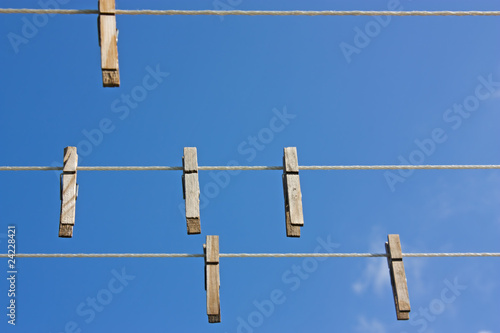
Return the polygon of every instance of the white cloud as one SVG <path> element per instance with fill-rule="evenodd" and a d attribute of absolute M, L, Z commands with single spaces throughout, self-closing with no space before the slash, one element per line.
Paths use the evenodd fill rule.
<path fill-rule="evenodd" d="M 356 331 L 366 333 L 386 333 L 387 331 L 385 327 L 381 322 L 376 319 L 367 320 L 364 316 L 359 316 L 358 319 L 358 323 L 356 327 Z"/>
<path fill-rule="evenodd" d="M 371 259 L 362 274 L 360 278 L 352 284 L 353 291 L 357 294 L 361 294 L 365 292 L 369 287 L 372 287 L 374 292 L 379 295 L 383 292 L 386 287 L 390 287 L 390 279 L 388 266 L 386 260 L 382 259 Z"/>
<path fill-rule="evenodd" d="M 480 333 L 492 333 L 492 331 L 480 330 L 482 331 L 477 332 Z"/>
<path fill-rule="evenodd" d="M 410 297 L 412 297 L 412 294 L 417 295 L 427 295 L 430 291 L 430 287 L 428 283 L 425 278 L 426 267 L 429 262 L 426 258 L 411 258 L 411 260 L 406 259 L 405 264 L 405 268 L 407 276 L 408 282 L 408 286 L 410 290 Z M 409 250 L 408 252 L 419 252 L 417 251 Z"/>
<path fill-rule="evenodd" d="M 352 284 L 353 291 L 357 294 L 363 294 L 368 288 L 372 287 L 374 292 L 379 295 L 391 288 L 388 264 L 386 258 L 374 258 L 370 259 L 359 279 Z M 385 252 L 385 249 L 382 250 L 385 241 L 378 227 L 374 227 L 372 233 L 372 239 L 370 243 L 370 252 L 377 253 L 381 253 Z"/>

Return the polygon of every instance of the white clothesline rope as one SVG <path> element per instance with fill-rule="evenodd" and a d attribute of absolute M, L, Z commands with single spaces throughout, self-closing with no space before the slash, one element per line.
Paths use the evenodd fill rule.
<path fill-rule="evenodd" d="M 252 16 L 347 16 L 373 16 L 377 15 L 392 16 L 500 16 L 500 11 L 366 11 L 360 10 L 338 11 L 325 10 L 323 11 L 312 11 L 294 10 L 288 11 L 266 10 L 124 10 L 116 9 L 116 14 L 121 15 L 229 15 Z M 0 8 L 0 13 L 13 14 L 99 14 L 99 10 L 83 9 L 37 9 L 15 8 Z"/>
<path fill-rule="evenodd" d="M 299 166 L 299 170 L 387 170 L 410 169 L 500 169 L 500 165 L 337 165 L 335 166 Z M 78 166 L 77 171 L 162 171 L 183 170 L 183 167 L 163 166 Z M 197 170 L 241 170 L 245 171 L 260 170 L 283 170 L 283 166 L 199 166 Z M 0 171 L 40 171 L 63 170 L 63 167 L 29 166 L 0 166 Z"/>
<path fill-rule="evenodd" d="M 50 254 L 32 253 L 26 253 L 22 254 L 16 254 L 15 257 L 20 258 L 181 258 L 204 257 L 204 254 L 167 253 L 77 253 L 73 254 L 69 253 L 54 253 Z M 294 257 L 387 257 L 387 253 L 220 253 L 219 257 L 236 258 L 254 258 L 271 257 L 275 258 Z M 500 257 L 500 253 L 402 253 L 403 257 Z M 6 258 L 12 255 L 0 254 L 0 258 Z"/>

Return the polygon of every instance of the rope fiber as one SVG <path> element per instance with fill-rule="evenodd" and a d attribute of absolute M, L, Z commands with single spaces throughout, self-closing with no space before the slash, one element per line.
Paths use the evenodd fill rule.
<path fill-rule="evenodd" d="M 310 11 L 296 10 L 288 11 L 266 10 L 124 10 L 116 9 L 116 14 L 121 15 L 217 15 L 262 16 L 373 16 L 377 15 L 394 16 L 500 16 L 500 11 L 364 11 L 360 10 L 340 11 L 332 11 L 328 10 L 322 11 Z M 81 9 L 38 9 L 16 8 L 0 8 L 0 13 L 13 14 L 99 14 L 99 10 Z"/>
<path fill-rule="evenodd" d="M 49 254 L 35 253 L 26 253 L 22 254 L 16 254 L 15 257 L 20 258 L 185 258 L 204 257 L 204 254 L 165 253 L 77 253 L 73 254 L 69 253 L 53 253 Z M 387 253 L 222 253 L 218 256 L 229 258 L 257 258 L 270 257 L 274 258 L 295 257 L 387 257 Z M 402 253 L 403 257 L 500 257 L 500 253 Z M 13 255 L 4 254 L 0 254 L 0 258 L 6 258 Z"/>
<path fill-rule="evenodd" d="M 500 169 L 500 165 L 337 165 L 335 166 L 299 166 L 299 170 L 387 170 L 410 169 Z M 183 170 L 183 167 L 163 166 L 78 166 L 77 171 L 164 171 Z M 240 170 L 245 171 L 268 170 L 283 170 L 283 166 L 199 166 L 198 170 Z M 0 166 L 0 171 L 40 171 L 63 170 L 63 167 L 29 166 Z"/>

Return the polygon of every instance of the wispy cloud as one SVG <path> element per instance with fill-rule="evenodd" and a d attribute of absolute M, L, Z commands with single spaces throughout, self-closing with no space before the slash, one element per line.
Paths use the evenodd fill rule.
<path fill-rule="evenodd" d="M 387 330 L 384 324 L 376 319 L 372 319 L 370 320 L 366 318 L 363 316 L 359 316 L 358 319 L 357 325 L 354 329 L 358 332 L 369 333 L 385 333 L 388 331 Z"/>
<path fill-rule="evenodd" d="M 356 281 L 352 285 L 353 291 L 357 294 L 362 294 L 368 290 L 371 287 L 376 294 L 381 295 L 384 290 L 384 288 L 391 284 L 388 282 L 390 278 L 389 276 L 387 262 L 383 260 L 377 260 L 375 261 L 370 261 L 363 272 L 361 277 Z"/>
<path fill-rule="evenodd" d="M 359 295 L 365 293 L 370 287 L 375 294 L 382 295 L 386 290 L 386 288 L 390 289 L 390 279 L 388 266 L 386 260 L 370 260 L 361 275 L 361 277 L 352 284 L 352 288 L 355 293 Z M 381 245 L 385 243 L 384 236 L 378 227 L 374 227 L 372 233 L 369 247 L 371 252 L 386 252 Z"/>
<path fill-rule="evenodd" d="M 427 282 L 426 284 L 425 278 L 426 266 L 429 261 L 424 258 L 411 258 L 411 261 L 406 260 L 405 266 L 408 282 L 411 287 L 411 292 L 410 297 L 412 297 L 412 294 L 419 295 L 425 295 L 429 293 L 429 286 Z M 407 251 L 410 252 L 418 252 L 416 251 Z"/>

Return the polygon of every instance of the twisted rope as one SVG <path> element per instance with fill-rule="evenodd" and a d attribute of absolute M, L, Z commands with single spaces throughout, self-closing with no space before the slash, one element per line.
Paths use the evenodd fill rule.
<path fill-rule="evenodd" d="M 116 9 L 116 14 L 121 15 L 192 15 L 227 15 L 250 16 L 374 16 L 378 15 L 391 16 L 500 16 L 500 11 L 364 11 L 360 10 L 340 11 L 332 11 L 328 10 L 322 11 L 305 11 L 301 10 L 283 11 L 259 10 L 187 10 L 124 10 Z M 0 13 L 13 14 L 99 14 L 99 10 L 81 9 L 77 10 L 73 9 L 37 9 L 15 8 L 0 8 Z"/>
<path fill-rule="evenodd" d="M 16 254 L 15 257 L 20 258 L 182 258 L 205 257 L 202 254 L 168 253 L 77 253 L 73 254 L 69 253 L 54 253 L 50 254 L 34 253 L 27 253 L 23 254 Z M 229 258 L 257 258 L 270 257 L 274 258 L 295 257 L 387 257 L 387 253 L 222 253 L 218 256 Z M 403 253 L 403 257 L 500 257 L 500 253 Z M 0 254 L 0 258 L 8 258 L 9 254 Z"/>
<path fill-rule="evenodd" d="M 299 166 L 299 170 L 387 170 L 410 169 L 500 169 L 500 165 L 337 165 L 335 166 Z M 183 167 L 163 166 L 78 166 L 77 171 L 162 171 L 183 170 Z M 199 166 L 199 170 L 205 171 L 210 170 L 240 170 L 245 171 L 268 170 L 283 170 L 283 166 Z M 0 171 L 40 171 L 63 170 L 63 167 L 26 166 L 1 166 Z"/>

